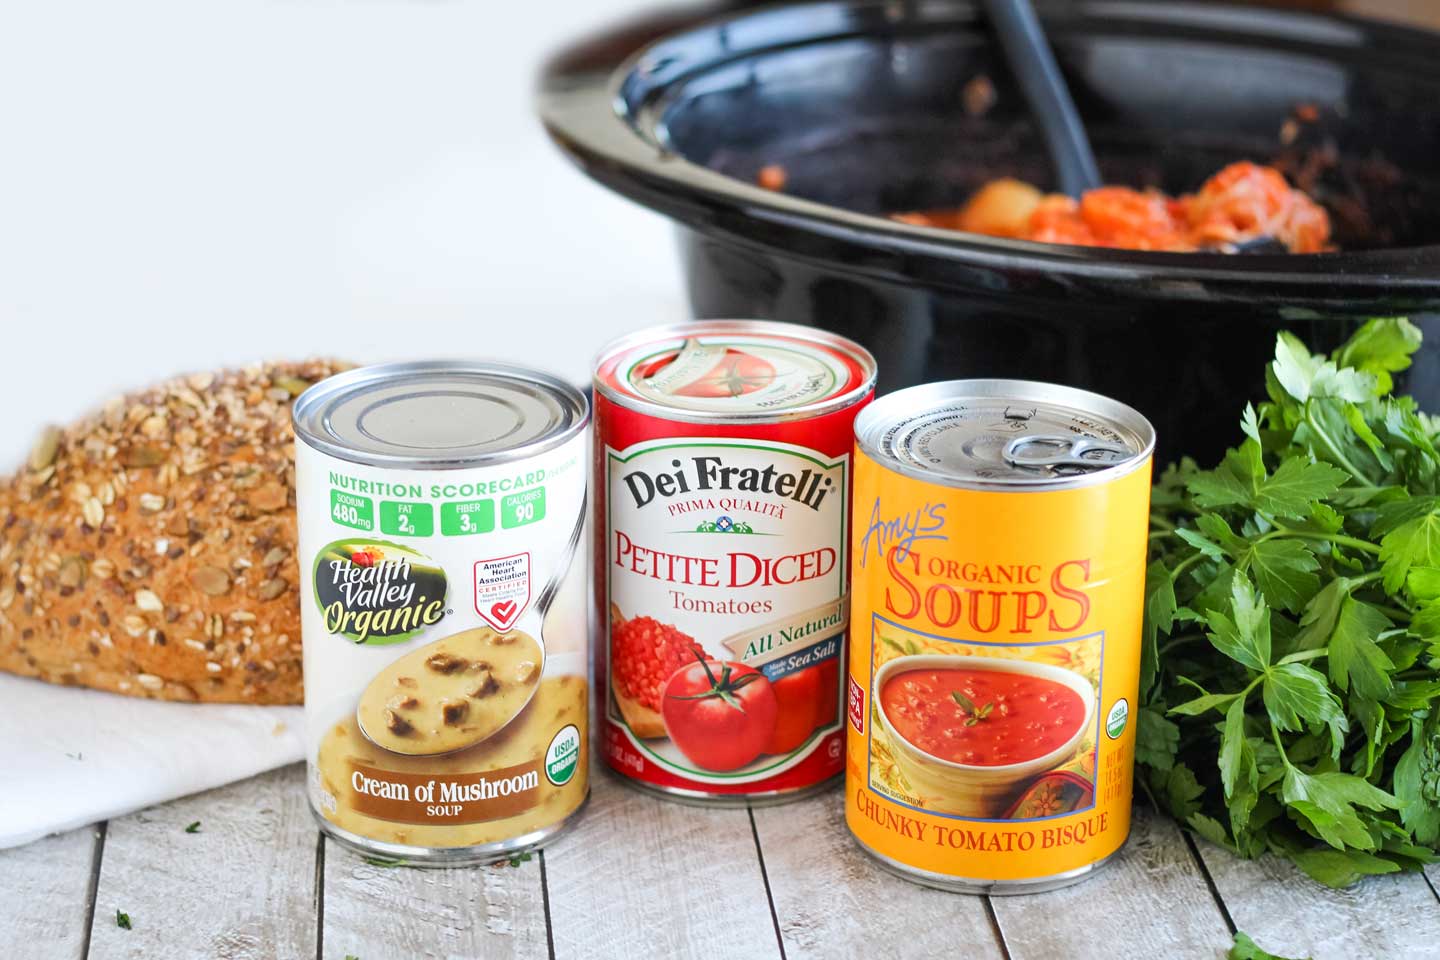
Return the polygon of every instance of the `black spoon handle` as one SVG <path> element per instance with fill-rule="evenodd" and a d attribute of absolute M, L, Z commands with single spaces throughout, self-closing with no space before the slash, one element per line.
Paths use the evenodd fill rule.
<path fill-rule="evenodd" d="M 1004 50 L 1010 67 L 1021 87 L 1048 148 L 1061 191 L 1077 200 L 1084 191 L 1102 186 L 1095 157 L 1079 115 L 1030 0 L 985 0 L 985 6 Z"/>

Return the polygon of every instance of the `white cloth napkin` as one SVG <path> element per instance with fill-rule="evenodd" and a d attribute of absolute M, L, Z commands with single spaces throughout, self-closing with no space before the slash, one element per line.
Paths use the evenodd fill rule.
<path fill-rule="evenodd" d="M 299 760 L 303 754 L 301 709 L 297 708 L 157 702 L 84 689 L 62 687 L 0 673 L 0 848 L 10 847 L 245 778 Z"/>

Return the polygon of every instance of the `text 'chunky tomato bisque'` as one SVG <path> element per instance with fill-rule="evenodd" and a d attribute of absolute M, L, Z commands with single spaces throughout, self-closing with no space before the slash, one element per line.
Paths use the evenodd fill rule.
<path fill-rule="evenodd" d="M 849 612 L 848 535 L 854 417 L 873 394 L 875 362 L 862 347 L 822 332 L 781 324 L 744 321 L 706 321 L 637 333 L 602 352 L 595 378 L 597 535 L 596 582 L 603 630 L 596 658 L 605 754 L 610 765 L 636 782 L 665 793 L 717 799 L 792 798 L 842 772 L 841 664 Z"/>

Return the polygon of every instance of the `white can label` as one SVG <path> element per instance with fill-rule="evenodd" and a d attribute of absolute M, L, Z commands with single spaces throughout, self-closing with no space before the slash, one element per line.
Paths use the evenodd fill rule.
<path fill-rule="evenodd" d="M 555 776 L 557 741 L 582 749 L 588 707 L 586 576 L 586 437 L 582 434 L 551 451 L 506 465 L 456 470 L 397 470 L 351 464 L 296 443 L 309 783 L 316 808 L 335 825 L 361 838 L 414 847 L 470 847 L 502 842 L 564 819 L 582 801 L 587 786 L 582 763 L 564 778 Z"/>

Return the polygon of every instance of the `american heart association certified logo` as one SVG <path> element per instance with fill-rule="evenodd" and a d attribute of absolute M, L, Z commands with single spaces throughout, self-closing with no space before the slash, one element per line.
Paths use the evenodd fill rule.
<path fill-rule="evenodd" d="M 509 632 L 528 607 L 531 598 L 530 577 L 531 558 L 529 551 L 511 555 L 480 560 L 474 564 L 474 604 L 477 614 L 487 623 L 500 632 Z"/>

